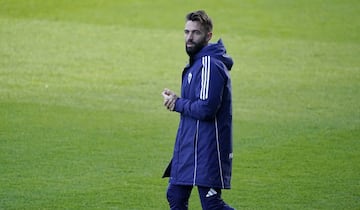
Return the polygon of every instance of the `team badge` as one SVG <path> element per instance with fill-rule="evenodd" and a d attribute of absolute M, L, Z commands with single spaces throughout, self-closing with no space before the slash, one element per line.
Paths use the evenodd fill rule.
<path fill-rule="evenodd" d="M 190 72 L 188 75 L 188 84 L 190 84 L 192 78 L 192 74 Z"/>

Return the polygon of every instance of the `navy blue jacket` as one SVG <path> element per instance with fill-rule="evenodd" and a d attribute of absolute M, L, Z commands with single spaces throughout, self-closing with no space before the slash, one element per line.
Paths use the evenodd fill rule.
<path fill-rule="evenodd" d="M 175 143 L 173 156 L 170 171 L 170 183 L 174 184 L 189 185 L 229 189 L 230 185 L 232 166 L 232 109 L 231 82 L 229 72 L 232 68 L 233 62 L 232 58 L 226 54 L 226 50 L 221 40 L 216 43 L 211 43 L 206 46 L 194 56 L 190 57 L 190 62 L 184 69 L 182 76 L 182 83 L 181 96 L 176 102 L 174 111 L 179 112 L 181 115 Z"/>

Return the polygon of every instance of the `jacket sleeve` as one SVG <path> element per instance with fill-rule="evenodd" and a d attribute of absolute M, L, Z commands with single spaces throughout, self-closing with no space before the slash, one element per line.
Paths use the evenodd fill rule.
<path fill-rule="evenodd" d="M 191 117 L 196 119 L 203 120 L 210 120 L 215 118 L 217 111 L 221 105 L 222 101 L 223 91 L 225 86 L 227 82 L 227 78 L 224 73 L 224 65 L 220 62 L 215 60 L 210 62 L 210 63 L 207 67 L 203 67 L 202 69 L 200 89 L 196 93 L 196 100 L 192 100 L 184 98 L 179 98 L 176 102 L 174 111 L 181 113 L 182 115 Z"/>

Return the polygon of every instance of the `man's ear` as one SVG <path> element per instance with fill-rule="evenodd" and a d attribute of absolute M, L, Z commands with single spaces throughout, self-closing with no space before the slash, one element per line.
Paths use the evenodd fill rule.
<path fill-rule="evenodd" d="M 212 36 L 212 32 L 208 32 L 207 34 L 206 41 L 209 42 L 211 40 Z"/>

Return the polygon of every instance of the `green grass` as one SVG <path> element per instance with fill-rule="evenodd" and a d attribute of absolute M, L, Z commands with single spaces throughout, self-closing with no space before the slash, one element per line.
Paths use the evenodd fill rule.
<path fill-rule="evenodd" d="M 360 35 L 360 3 L 356 1 L 305 1 L 266 0 L 256 1 L 197 1 L 190 4 L 179 0 L 129 1 L 47 1 L 0 0 L 0 209 L 168 209 L 165 194 L 167 180 L 160 177 L 171 156 L 178 120 L 178 114 L 168 112 L 162 106 L 161 91 L 166 86 L 179 92 L 181 70 L 187 61 L 183 41 L 184 15 L 189 11 L 200 8 L 206 9 L 215 21 L 215 40 L 221 37 L 236 62 L 232 72 L 234 111 L 234 163 L 232 189 L 224 192 L 224 199 L 237 209 L 360 209 L 360 111 Z M 190 203 L 191 209 L 200 209 L 197 192 L 193 191 Z"/>

